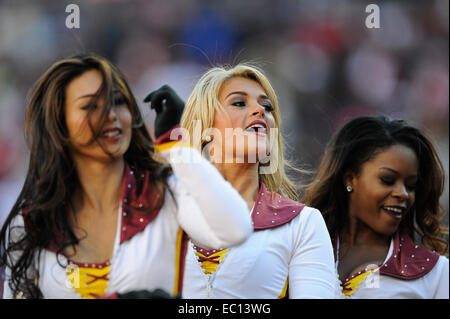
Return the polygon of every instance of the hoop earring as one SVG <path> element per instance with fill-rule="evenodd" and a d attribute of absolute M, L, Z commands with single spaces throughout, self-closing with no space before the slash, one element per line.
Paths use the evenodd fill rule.
<path fill-rule="evenodd" d="M 353 189 L 352 186 L 348 185 L 346 188 L 347 192 L 350 193 L 354 190 Z"/>

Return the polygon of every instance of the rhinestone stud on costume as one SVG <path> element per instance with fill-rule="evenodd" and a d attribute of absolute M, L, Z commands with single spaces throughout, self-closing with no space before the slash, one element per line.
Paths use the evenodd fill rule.
<path fill-rule="evenodd" d="M 145 219 L 141 218 L 138 220 L 142 223 L 144 220 Z"/>
<path fill-rule="evenodd" d="M 411 258 L 414 258 L 415 256 L 416 255 L 411 255 Z"/>
<path fill-rule="evenodd" d="M 123 216 L 127 216 L 127 213 L 125 212 L 123 212 Z"/>
<path fill-rule="evenodd" d="M 275 223 L 274 219 L 273 221 L 272 219 L 272 223 Z"/>
<path fill-rule="evenodd" d="M 257 215 L 259 215 L 259 212 L 256 212 Z"/>
<path fill-rule="evenodd" d="M 143 204 L 141 202 L 139 205 L 139 208 L 142 208 L 143 206 Z"/>
<path fill-rule="evenodd" d="M 126 231 L 126 227 L 124 227 L 123 226 L 122 231 Z"/>
<path fill-rule="evenodd" d="M 430 259 L 428 258 L 426 260 L 428 263 Z"/>
<path fill-rule="evenodd" d="M 128 188 L 131 188 L 131 184 L 128 184 Z"/>

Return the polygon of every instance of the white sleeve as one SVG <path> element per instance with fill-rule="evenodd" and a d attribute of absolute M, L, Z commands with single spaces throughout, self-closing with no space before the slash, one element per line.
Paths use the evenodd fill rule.
<path fill-rule="evenodd" d="M 444 256 L 440 256 L 437 263 L 429 273 L 425 275 L 427 285 L 431 290 L 433 300 L 434 299 L 449 299 L 449 260 Z"/>
<path fill-rule="evenodd" d="M 174 191 L 178 209 L 176 214 L 179 224 L 194 241 L 206 248 L 221 249 L 241 244 L 251 235 L 253 228 L 247 204 L 236 190 L 227 182 L 213 165 L 201 156 L 199 152 L 192 148 L 186 147 L 174 147 L 162 153 L 170 163 L 174 172 Z"/>
<path fill-rule="evenodd" d="M 336 298 L 336 293 L 338 282 L 334 265 L 334 258 L 332 245 L 330 237 L 321 213 L 316 209 L 305 207 L 300 214 L 300 218 L 294 253 L 289 266 L 289 298 L 298 299 L 309 298 L 320 299 L 318 298 L 331 299 Z"/>

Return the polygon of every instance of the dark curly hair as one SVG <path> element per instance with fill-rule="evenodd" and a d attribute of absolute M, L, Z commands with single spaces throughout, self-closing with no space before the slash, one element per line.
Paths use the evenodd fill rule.
<path fill-rule="evenodd" d="M 36 82 L 26 108 L 25 135 L 30 154 L 28 169 L 23 187 L 0 232 L 0 266 L 11 270 L 9 285 L 14 295 L 18 294 L 27 298 L 41 298 L 42 294 L 38 286 L 39 271 L 38 264 L 40 252 L 51 244 L 56 244 L 59 254 L 63 253 L 65 248 L 69 246 L 75 247 L 79 241 L 70 225 L 68 215 L 71 210 L 66 210 L 67 205 L 72 205 L 71 196 L 79 186 L 79 182 L 74 164 L 69 152 L 69 138 L 65 120 L 65 90 L 70 81 L 80 76 L 85 72 L 94 69 L 100 71 L 102 78 L 102 84 L 91 101 L 88 115 L 89 125 L 93 133 L 93 139 L 89 143 L 96 142 L 107 119 L 108 114 L 116 102 L 118 94 L 128 107 L 132 117 L 132 135 L 129 147 L 124 155 L 124 159 L 133 171 L 148 170 L 151 174 L 151 182 L 160 199 L 153 208 L 159 207 L 164 199 L 164 191 L 167 186 L 167 177 L 173 173 L 169 165 L 159 162 L 154 156 L 154 148 L 152 140 L 144 124 L 139 108 L 123 75 L 109 60 L 94 54 L 80 54 L 54 63 Z M 98 99 L 103 99 L 104 103 L 98 124 L 94 127 L 91 122 L 90 116 Z M 18 226 L 11 227 L 13 220 L 19 215 L 23 215 L 26 230 Z M 137 192 L 141 193 L 142 185 L 137 184 Z M 21 214 L 26 206 L 27 214 Z"/>
<path fill-rule="evenodd" d="M 348 195 L 344 183 L 344 174 L 348 171 L 358 175 L 363 164 L 373 158 L 380 152 L 394 145 L 401 144 L 413 150 L 417 157 L 419 164 L 415 203 L 400 224 L 399 229 L 406 232 L 414 240 L 419 241 L 427 248 L 438 252 L 444 255 L 448 255 L 448 243 L 445 238 L 448 234 L 448 229 L 440 225 L 442 208 L 439 201 L 444 189 L 444 169 L 433 144 L 420 130 L 409 125 L 404 120 L 394 120 L 384 116 L 362 116 L 353 119 L 345 124 L 333 137 L 327 145 L 316 176 L 306 189 L 303 201 L 308 205 L 318 209 L 322 212 L 332 239 L 340 233 L 348 223 Z"/>

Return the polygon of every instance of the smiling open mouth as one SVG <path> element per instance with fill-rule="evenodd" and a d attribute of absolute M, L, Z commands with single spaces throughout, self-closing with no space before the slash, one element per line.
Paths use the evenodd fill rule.
<path fill-rule="evenodd" d="M 114 141 L 118 140 L 121 136 L 122 132 L 122 130 L 118 128 L 110 128 L 112 129 L 107 129 L 103 131 L 102 137 L 110 141 Z"/>
<path fill-rule="evenodd" d="M 406 210 L 404 207 L 388 206 L 383 206 L 382 209 L 383 211 L 392 217 L 398 220 L 402 219 L 403 215 Z"/>
<path fill-rule="evenodd" d="M 258 120 L 253 122 L 245 129 L 245 131 L 254 133 L 267 134 L 267 125 L 262 121 Z"/>

